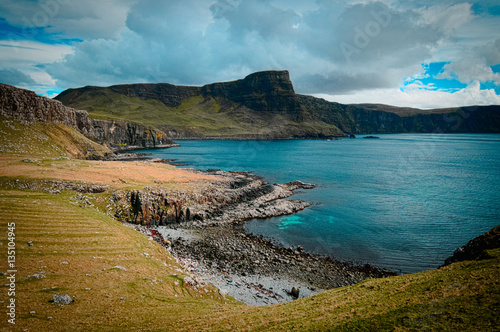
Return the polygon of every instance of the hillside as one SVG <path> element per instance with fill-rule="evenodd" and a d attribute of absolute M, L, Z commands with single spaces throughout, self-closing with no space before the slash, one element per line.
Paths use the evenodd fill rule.
<path fill-rule="evenodd" d="M 3 84 L 0 84 L 0 116 L 4 119 L 12 119 L 23 125 L 27 125 L 26 130 L 31 130 L 32 126 L 52 127 L 56 126 L 65 131 L 64 134 L 51 133 L 54 137 L 60 139 L 64 136 L 73 136 L 73 143 L 80 147 L 79 158 L 82 154 L 89 159 L 95 158 L 102 159 L 105 155 L 92 153 L 98 145 L 102 145 L 98 150 L 106 149 L 108 156 L 114 151 L 136 148 L 143 148 L 166 147 L 175 145 L 164 133 L 153 128 L 140 124 L 122 120 L 101 120 L 89 118 L 87 111 L 67 107 L 58 101 L 36 95 L 34 92 Z M 46 130 L 49 135 L 51 130 Z"/>
<path fill-rule="evenodd" d="M 287 71 L 268 71 L 254 73 L 242 79 L 230 82 L 208 84 L 202 87 L 178 86 L 164 83 L 158 84 L 141 84 L 119 85 L 107 87 L 88 87 L 66 90 L 55 98 L 67 106 L 87 110 L 91 117 L 109 120 L 128 120 L 156 127 L 166 132 L 173 138 L 314 138 L 342 137 L 349 133 L 395 133 L 418 132 L 430 133 L 437 132 L 487 133 L 500 132 L 500 106 L 479 106 L 432 110 L 423 110 L 371 104 L 347 105 L 331 102 L 315 97 L 296 94 Z"/>

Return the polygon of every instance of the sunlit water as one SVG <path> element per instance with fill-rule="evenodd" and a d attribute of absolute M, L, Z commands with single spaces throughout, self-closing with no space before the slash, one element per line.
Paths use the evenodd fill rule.
<path fill-rule="evenodd" d="M 175 159 L 177 163 L 204 170 L 211 169 L 250 171 L 261 176 L 270 183 L 280 183 L 296 180 L 316 184 L 318 188 L 303 191 L 293 197 L 314 203 L 312 207 L 294 215 L 246 222 L 247 232 L 261 235 L 287 247 L 301 245 L 309 252 L 335 256 L 340 259 L 366 263 L 407 273 L 438 267 L 456 248 L 500 223 L 500 135 L 424 134 L 402 134 L 398 135 L 380 135 L 380 139 L 348 139 L 337 141 L 297 140 L 257 141 L 178 141 L 182 147 L 159 150 L 143 150 L 158 158 Z"/>

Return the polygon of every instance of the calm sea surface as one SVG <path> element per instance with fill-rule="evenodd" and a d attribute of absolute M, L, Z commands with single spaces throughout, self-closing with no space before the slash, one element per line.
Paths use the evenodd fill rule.
<path fill-rule="evenodd" d="M 271 183 L 281 183 L 296 180 L 316 184 L 318 188 L 303 191 L 292 197 L 315 203 L 312 207 L 294 215 L 247 222 L 245 227 L 248 232 L 263 236 L 285 246 L 302 245 L 307 251 L 334 256 L 341 259 L 371 264 L 405 273 L 410 273 L 438 267 L 456 248 L 500 223 L 500 135 L 448 134 L 401 134 L 397 135 L 379 135 L 380 139 L 347 139 L 336 141 L 294 140 L 258 141 L 178 141 L 181 147 L 159 150 L 142 150 L 158 158 L 175 159 L 177 163 L 200 169 L 217 169 L 253 172 Z"/>

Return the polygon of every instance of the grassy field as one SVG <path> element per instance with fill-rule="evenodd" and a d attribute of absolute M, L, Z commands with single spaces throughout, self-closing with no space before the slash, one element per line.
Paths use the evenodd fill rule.
<path fill-rule="evenodd" d="M 134 97 L 130 97 L 114 92 L 107 88 L 103 88 L 91 96 L 83 95 L 71 100 L 71 107 L 88 111 L 91 117 L 106 120 L 122 120 L 135 122 L 165 130 L 172 130 L 184 132 L 186 136 L 228 137 L 235 136 L 257 136 L 287 137 L 296 134 L 307 136 L 314 136 L 321 132 L 330 135 L 341 135 L 342 133 L 336 126 L 318 121 L 312 121 L 296 122 L 286 118 L 282 115 L 269 113 L 256 112 L 235 104 L 221 104 L 221 101 L 211 97 L 196 96 L 183 100 L 179 106 L 169 107 L 157 100 L 144 100 Z"/>
<path fill-rule="evenodd" d="M 330 290 L 316 296 L 274 306 L 252 307 L 221 296 L 212 285 L 196 288 L 184 283 L 184 277 L 190 275 L 164 248 L 144 235 L 116 221 L 107 212 L 106 205 L 114 190 L 140 189 L 158 179 L 169 189 L 198 190 L 215 178 L 182 171 L 168 165 L 140 162 L 99 162 L 60 158 L 68 156 L 67 147 L 46 135 L 46 127 L 24 132 L 21 142 L 12 135 L 0 156 L 0 272 L 7 272 L 8 223 L 15 223 L 16 268 L 15 296 L 9 296 L 9 286 L 0 287 L 0 331 L 127 331 L 132 330 L 165 331 L 237 330 L 248 331 L 287 330 L 302 331 L 428 331 L 497 331 L 500 324 L 500 249 L 489 250 L 481 260 L 456 263 L 441 269 L 383 279 L 368 280 L 356 285 Z M 75 191 L 63 191 L 58 195 L 42 190 L 21 189 L 21 184 L 38 183 L 49 178 L 110 185 L 110 190 L 99 194 L 83 194 L 92 205 L 84 204 Z M 76 297 L 74 303 L 62 306 L 50 302 L 53 295 L 59 293 Z M 16 298 L 16 326 L 8 324 L 7 305 L 11 298 Z M 48 140 L 29 139 L 31 134 L 46 136 Z M 7 275 L 1 275 L 0 285 L 8 284 Z"/>

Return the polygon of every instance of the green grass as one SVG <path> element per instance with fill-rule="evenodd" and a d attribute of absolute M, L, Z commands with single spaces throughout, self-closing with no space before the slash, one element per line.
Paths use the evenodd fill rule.
<path fill-rule="evenodd" d="M 239 105 L 210 97 L 196 96 L 183 100 L 178 107 L 168 107 L 159 101 L 155 100 L 143 100 L 139 98 L 126 96 L 112 91 L 107 88 L 103 88 L 91 95 L 83 94 L 71 100 L 67 105 L 78 109 L 88 110 L 90 117 L 106 120 L 123 120 L 135 122 L 165 130 L 173 130 L 184 132 L 186 136 L 195 136 L 199 135 L 216 137 L 249 135 L 266 136 L 278 134 L 282 137 L 299 136 L 313 136 L 321 133 L 327 135 L 342 135 L 341 131 L 335 126 L 318 121 L 312 122 L 295 122 L 288 119 L 279 114 L 263 113 L 253 111 Z"/>
<path fill-rule="evenodd" d="M 84 158 L 92 154 L 102 156 L 110 152 L 107 148 L 88 139 L 76 130 L 57 123 L 39 123 L 35 125 L 23 125 L 19 121 L 9 118 L 0 115 L 0 153 L 5 153 L 21 155 L 27 155 L 31 158 L 54 158 L 62 156 L 69 156 L 75 158 Z"/>

